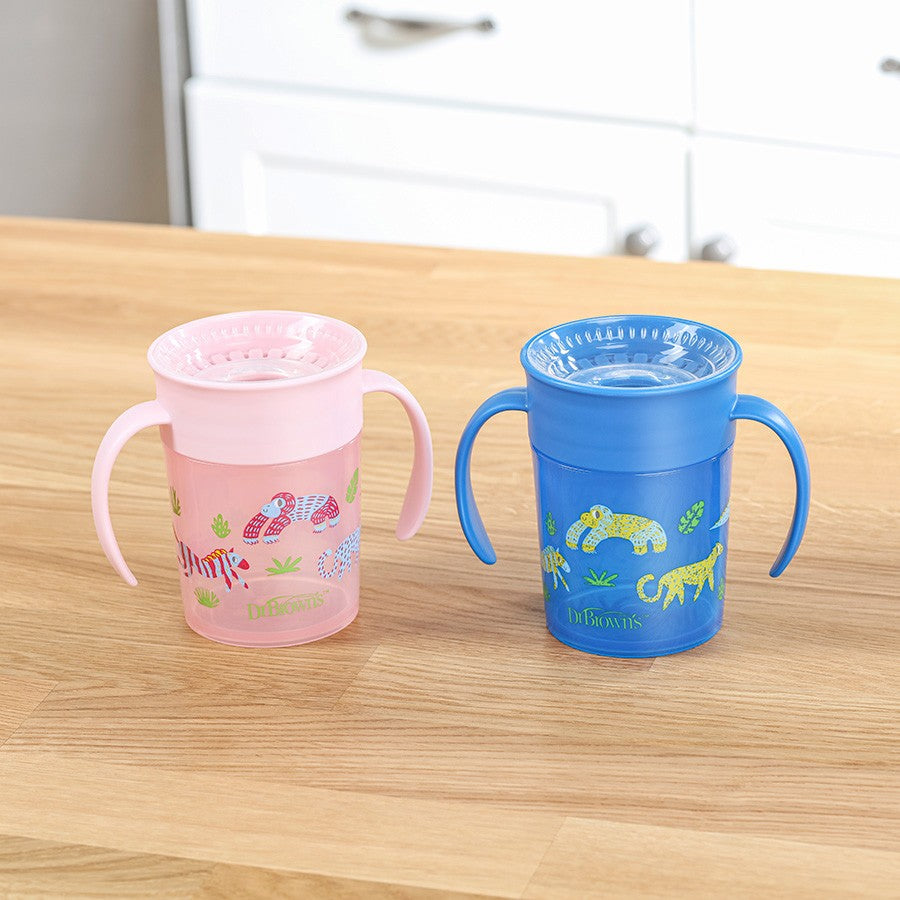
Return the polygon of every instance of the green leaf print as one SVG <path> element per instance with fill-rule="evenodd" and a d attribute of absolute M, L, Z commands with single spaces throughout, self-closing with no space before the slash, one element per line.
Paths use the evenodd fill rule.
<path fill-rule="evenodd" d="M 170 487 L 170 502 L 173 513 L 177 516 L 181 516 L 181 507 L 174 487 Z"/>
<path fill-rule="evenodd" d="M 216 536 L 223 539 L 228 536 L 231 532 L 228 521 L 224 519 L 223 514 L 218 514 L 211 524 L 211 527 Z"/>
<path fill-rule="evenodd" d="M 216 594 L 212 591 L 207 589 L 197 588 L 195 591 L 195 595 L 198 602 L 202 605 L 211 608 L 216 607 L 220 601 Z"/>
<path fill-rule="evenodd" d="M 701 500 L 692 505 L 679 520 L 678 529 L 681 533 L 687 535 L 692 533 L 699 523 L 703 515 L 705 503 Z"/>
<path fill-rule="evenodd" d="M 354 472 L 347 488 L 346 495 L 346 499 L 348 503 L 352 503 L 354 500 L 358 490 L 358 483 L 359 469 L 357 468 Z"/>
<path fill-rule="evenodd" d="M 548 534 L 551 536 L 555 535 L 557 530 L 556 525 L 551 512 L 548 512 L 545 520 L 545 524 Z"/>

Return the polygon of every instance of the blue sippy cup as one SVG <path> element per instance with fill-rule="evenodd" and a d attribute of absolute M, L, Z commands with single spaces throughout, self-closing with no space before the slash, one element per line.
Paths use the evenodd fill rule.
<path fill-rule="evenodd" d="M 630 315 L 590 318 L 555 326 L 532 337 L 520 352 L 527 386 L 503 390 L 478 407 L 460 438 L 455 471 L 457 507 L 463 531 L 474 552 L 488 565 L 497 559 L 476 506 L 471 486 L 470 461 L 475 434 L 492 415 L 505 410 L 527 411 L 535 477 L 541 569 L 548 631 L 560 641 L 581 651 L 613 657 L 649 657 L 685 651 L 709 640 L 721 627 L 725 593 L 732 449 L 737 419 L 750 419 L 767 425 L 782 439 L 791 458 L 796 476 L 796 500 L 789 534 L 769 574 L 776 577 L 784 571 L 802 540 L 809 508 L 809 466 L 799 434 L 783 413 L 765 399 L 736 393 L 737 372 L 742 356 L 738 343 L 721 331 L 700 323 L 667 317 Z"/>

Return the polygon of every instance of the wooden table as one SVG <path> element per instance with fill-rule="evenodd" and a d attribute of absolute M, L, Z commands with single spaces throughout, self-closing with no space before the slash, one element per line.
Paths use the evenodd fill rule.
<path fill-rule="evenodd" d="M 630 895 L 897 896 L 898 885 L 897 601 L 899 537 L 898 282 L 738 270 L 715 264 L 667 265 L 628 259 L 585 260 L 211 235 L 163 228 L 9 220 L 1 221 L 3 586 L 0 596 L 0 892 L 213 897 L 253 893 L 310 896 L 430 897 L 454 892 L 543 898 Z M 453 504 L 452 464 L 457 436 L 474 407 L 491 392 L 523 382 L 517 350 L 529 335 L 557 321 L 623 311 L 676 314 L 717 324 L 744 345 L 741 390 L 768 397 L 790 415 L 808 444 L 814 497 L 805 544 L 780 581 L 766 575 L 787 528 L 793 494 L 790 461 L 777 439 L 760 425 L 740 424 L 735 466 L 725 627 L 709 644 L 682 655 L 634 662 L 591 657 L 559 644 L 544 630 L 530 457 L 523 415 L 509 414 L 486 426 L 475 452 L 475 488 L 501 561 L 491 569 L 476 560 L 461 536 Z M 114 475 L 112 512 L 123 549 L 141 584 L 134 590 L 117 580 L 95 540 L 88 503 L 91 459 L 105 428 L 122 409 L 154 395 L 144 349 L 163 330 L 193 317 L 249 308 L 304 308 L 350 320 L 369 337 L 368 365 L 392 372 L 418 396 L 430 418 L 436 449 L 435 499 L 422 533 L 406 545 L 392 539 L 412 452 L 403 411 L 383 394 L 365 401 L 362 612 L 352 627 L 320 643 L 285 650 L 247 651 L 206 642 L 184 626 L 172 553 L 167 488 L 159 439 L 148 431 L 126 446 Z"/>

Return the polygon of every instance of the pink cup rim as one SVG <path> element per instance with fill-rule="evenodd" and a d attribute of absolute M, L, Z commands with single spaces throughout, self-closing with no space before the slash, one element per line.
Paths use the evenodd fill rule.
<path fill-rule="evenodd" d="M 156 338 L 147 350 L 148 363 L 156 375 L 164 379 L 189 386 L 213 390 L 242 391 L 266 391 L 277 389 L 295 388 L 301 385 L 321 382 L 350 370 L 361 362 L 367 350 L 367 342 L 361 331 L 354 326 L 340 319 L 311 312 L 288 310 L 247 310 L 230 313 L 218 314 L 191 320 L 171 328 Z M 356 342 L 356 347 L 347 359 L 321 372 L 294 378 L 290 377 L 276 380 L 246 381 L 207 381 L 174 372 L 165 366 L 159 358 L 161 344 L 185 329 L 246 318 L 262 318 L 273 317 L 294 319 L 304 317 L 328 324 L 345 333 L 350 340 Z"/>

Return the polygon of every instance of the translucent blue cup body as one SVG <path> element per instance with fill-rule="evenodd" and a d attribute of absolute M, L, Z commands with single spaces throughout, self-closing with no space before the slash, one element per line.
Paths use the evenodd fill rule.
<path fill-rule="evenodd" d="M 547 628 L 559 641 L 581 650 L 621 657 L 657 656 L 685 650 L 709 640 L 721 627 L 725 586 L 731 456 L 731 448 L 716 457 L 690 466 L 663 472 L 640 474 L 586 470 L 564 465 L 534 450 L 535 483 L 539 486 L 538 509 L 542 576 Z"/>
<path fill-rule="evenodd" d="M 540 567 L 547 628 L 558 640 L 581 651 L 615 657 L 652 657 L 686 650 L 708 641 L 721 628 L 725 595 L 732 451 L 736 419 L 746 418 L 767 424 L 783 441 L 794 465 L 797 488 L 793 518 L 787 539 L 769 574 L 779 576 L 800 546 L 809 507 L 809 468 L 800 437 L 783 413 L 762 398 L 736 394 L 736 377 L 742 354 L 736 342 L 719 330 L 686 320 L 649 316 L 615 316 L 569 322 L 534 336 L 521 351 L 527 386 L 499 392 L 478 408 L 461 436 L 456 463 L 457 506 L 464 534 L 477 555 L 488 564 L 497 560 L 473 497 L 469 467 L 474 437 L 490 416 L 507 409 L 527 412 L 536 490 Z"/>

